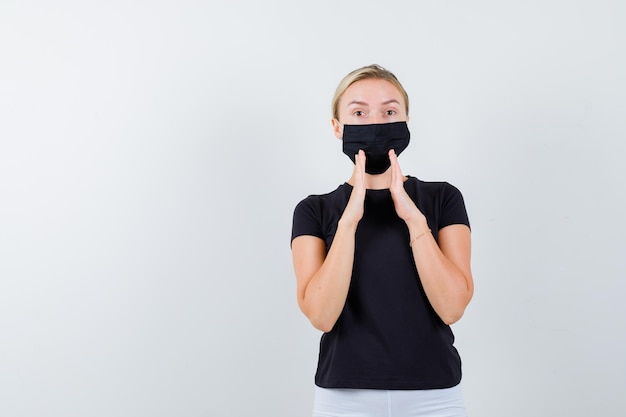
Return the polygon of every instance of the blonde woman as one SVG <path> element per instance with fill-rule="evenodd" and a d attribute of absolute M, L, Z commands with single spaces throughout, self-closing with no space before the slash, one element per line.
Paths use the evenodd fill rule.
<path fill-rule="evenodd" d="M 340 82 L 332 102 L 332 124 L 335 136 L 343 141 L 343 152 L 355 163 L 352 176 L 331 193 L 307 196 L 295 207 L 292 234 L 292 255 L 297 284 L 297 303 L 312 325 L 323 332 L 315 381 L 316 386 L 313 416 L 394 416 L 466 416 L 461 390 L 461 362 L 450 326 L 461 318 L 473 294 L 473 280 L 470 265 L 470 227 L 463 199 L 458 189 L 446 182 L 426 182 L 402 173 L 397 157 L 410 143 L 408 124 L 409 100 L 405 89 L 391 72 L 377 65 L 370 65 L 351 72 Z"/>

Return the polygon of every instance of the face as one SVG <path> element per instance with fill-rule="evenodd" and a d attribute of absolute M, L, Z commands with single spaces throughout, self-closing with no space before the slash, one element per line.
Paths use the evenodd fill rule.
<path fill-rule="evenodd" d="M 339 102 L 339 120 L 332 119 L 334 132 L 337 138 L 342 139 L 344 124 L 375 124 L 408 121 L 404 99 L 399 90 L 393 84 L 383 79 L 371 78 L 358 81 L 350 85 L 343 94 Z"/>

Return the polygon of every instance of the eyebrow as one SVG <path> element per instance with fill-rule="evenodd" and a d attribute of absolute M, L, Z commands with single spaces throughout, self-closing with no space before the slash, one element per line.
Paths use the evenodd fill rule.
<path fill-rule="evenodd" d="M 361 101 L 353 100 L 346 104 L 346 108 L 347 106 L 356 105 L 364 106 L 368 105 L 368 103 Z"/>
<path fill-rule="evenodd" d="M 357 105 L 366 106 L 369 104 L 367 103 L 362 101 L 354 100 L 346 104 L 346 106 Z M 400 105 L 399 101 L 395 99 L 389 99 L 391 100 L 387 100 L 381 103 L 382 105 L 386 105 L 394 103 L 398 105 Z"/>

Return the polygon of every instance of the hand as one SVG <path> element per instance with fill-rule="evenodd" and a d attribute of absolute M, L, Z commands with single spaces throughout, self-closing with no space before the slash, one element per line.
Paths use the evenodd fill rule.
<path fill-rule="evenodd" d="M 358 154 L 355 157 L 355 165 L 352 177 L 353 188 L 349 200 L 341 218 L 340 221 L 347 222 L 355 226 L 356 226 L 363 216 L 364 210 L 364 202 L 366 193 L 365 180 L 365 154 L 363 150 L 359 150 Z"/>
<path fill-rule="evenodd" d="M 404 175 L 402 173 L 394 150 L 393 149 L 389 151 L 389 156 L 391 164 L 391 180 L 390 191 L 396 212 L 400 218 L 404 220 L 407 224 L 412 221 L 421 221 L 425 222 L 425 217 L 417 207 L 404 188 L 403 184 L 405 179 Z"/>

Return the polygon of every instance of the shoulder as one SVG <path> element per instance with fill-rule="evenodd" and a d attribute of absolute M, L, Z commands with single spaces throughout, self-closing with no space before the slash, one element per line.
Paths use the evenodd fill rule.
<path fill-rule="evenodd" d="M 410 177 L 405 183 L 405 188 L 410 197 L 414 200 L 416 204 L 433 223 L 440 229 L 451 224 L 464 224 L 469 226 L 469 221 L 463 197 L 459 189 L 455 186 L 445 181 L 423 181 L 414 177 Z"/>
<path fill-rule="evenodd" d="M 311 235 L 325 239 L 328 233 L 328 230 L 332 229 L 330 225 L 338 219 L 346 205 L 351 192 L 351 187 L 346 184 L 342 184 L 332 192 L 324 194 L 311 194 L 299 202 L 294 209 L 292 231 L 292 242 L 295 237 L 302 235 Z"/>
<path fill-rule="evenodd" d="M 340 185 L 334 190 L 328 193 L 320 194 L 310 194 L 299 202 L 296 206 L 295 211 L 306 210 L 318 210 L 325 206 L 332 205 L 336 202 L 340 202 L 345 200 L 347 195 L 348 199 L 351 192 L 351 186 L 346 183 Z"/>
<path fill-rule="evenodd" d="M 424 181 L 412 176 L 406 176 L 409 178 L 405 182 L 405 189 L 417 192 L 430 194 L 434 196 L 438 195 L 441 196 L 450 196 L 454 195 L 461 196 L 460 190 L 452 184 L 446 181 Z"/>

